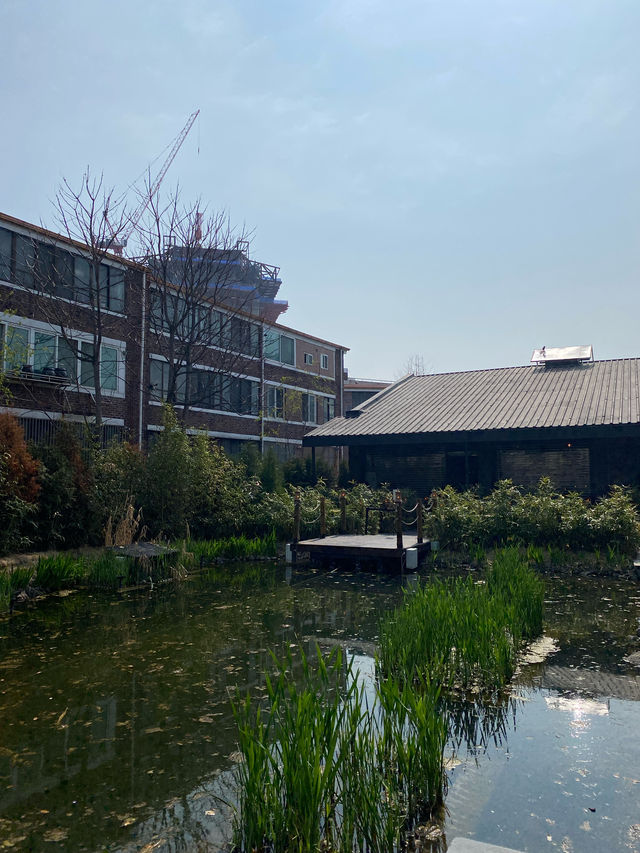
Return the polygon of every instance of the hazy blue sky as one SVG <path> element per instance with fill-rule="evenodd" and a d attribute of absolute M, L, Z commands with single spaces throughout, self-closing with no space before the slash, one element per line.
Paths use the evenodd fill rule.
<path fill-rule="evenodd" d="M 429 370 L 446 371 L 528 363 L 533 347 L 592 343 L 597 358 L 640 356 L 640 117 L 640 2 L 636 0 L 339 0 L 0 0 L 0 77 L 2 89 L 0 209 L 30 221 L 52 223 L 51 199 L 62 175 L 76 182 L 87 164 L 124 189 L 166 147 L 196 107 L 202 114 L 167 176 L 167 186 L 179 181 L 187 197 L 202 194 L 214 209 L 226 208 L 234 221 L 254 229 L 253 256 L 282 267 L 281 296 L 291 303 L 283 322 L 351 347 L 347 362 L 353 376 L 394 377 L 412 353 L 420 354 Z"/>

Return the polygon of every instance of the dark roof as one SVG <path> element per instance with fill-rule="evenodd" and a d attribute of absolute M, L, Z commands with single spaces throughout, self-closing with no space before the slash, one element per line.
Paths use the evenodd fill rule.
<path fill-rule="evenodd" d="M 349 443 L 351 438 L 467 432 L 632 424 L 640 424 L 640 359 L 635 358 L 556 366 L 531 366 L 405 377 L 352 410 L 358 416 L 336 418 L 310 432 L 305 438 L 305 444 L 326 444 L 334 436 L 336 444 Z"/>

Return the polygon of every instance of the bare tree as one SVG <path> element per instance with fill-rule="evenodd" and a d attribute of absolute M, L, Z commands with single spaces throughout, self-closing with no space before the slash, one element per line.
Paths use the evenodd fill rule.
<path fill-rule="evenodd" d="M 232 228 L 226 212 L 208 213 L 201 200 L 184 204 L 177 188 L 165 198 L 152 197 L 136 231 L 142 254 L 141 260 L 149 268 L 151 277 L 149 321 L 150 347 L 160 358 L 151 361 L 150 383 L 155 396 L 181 408 L 183 421 L 192 407 L 259 414 L 259 382 L 242 378 L 251 360 L 261 357 L 262 348 L 259 297 L 271 269 L 248 259 L 248 233 Z"/>
<path fill-rule="evenodd" d="M 115 348 L 104 346 L 105 338 L 121 339 L 125 326 L 122 316 L 125 310 L 125 266 L 117 264 L 112 252 L 121 250 L 121 238 L 130 223 L 124 198 L 117 198 L 113 188 L 105 186 L 103 176 L 95 177 L 87 168 L 77 189 L 64 178 L 53 201 L 56 223 L 62 235 L 80 244 L 71 250 L 53 237 L 39 237 L 31 241 L 31 265 L 32 287 L 45 298 L 39 299 L 39 310 L 58 334 L 57 370 L 67 372 L 69 380 L 91 393 L 91 409 L 97 434 L 102 433 L 104 389 L 113 387 L 122 371 L 118 363 L 120 356 Z"/>
<path fill-rule="evenodd" d="M 408 374 L 423 375 L 428 374 L 428 369 L 425 363 L 424 356 L 418 353 L 412 353 L 407 358 L 402 367 L 399 371 L 396 371 L 395 378 L 398 379 Z"/>

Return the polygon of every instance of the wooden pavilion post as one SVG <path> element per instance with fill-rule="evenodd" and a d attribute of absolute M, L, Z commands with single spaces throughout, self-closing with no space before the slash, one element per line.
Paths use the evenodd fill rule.
<path fill-rule="evenodd" d="M 402 498 L 399 492 L 396 499 L 396 523 L 397 549 L 402 552 L 403 544 L 402 517 Z"/>

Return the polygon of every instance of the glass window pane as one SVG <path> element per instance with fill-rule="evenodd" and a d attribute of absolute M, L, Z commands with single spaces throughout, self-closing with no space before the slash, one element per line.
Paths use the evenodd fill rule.
<path fill-rule="evenodd" d="M 66 370 L 68 377 L 75 381 L 77 377 L 77 362 L 76 353 L 70 343 L 62 337 L 58 337 L 58 355 L 57 366 Z"/>
<path fill-rule="evenodd" d="M 5 361 L 7 369 L 20 369 L 23 364 L 29 363 L 29 349 L 28 330 L 23 328 L 8 326 L 6 335 Z"/>
<path fill-rule="evenodd" d="M 105 264 L 99 264 L 98 269 L 99 278 L 98 291 L 100 306 L 107 309 L 109 308 L 109 267 Z M 95 269 L 95 264 L 93 264 L 93 269 Z"/>
<path fill-rule="evenodd" d="M 33 361 L 34 371 L 41 372 L 46 368 L 52 370 L 55 366 L 55 345 L 56 339 L 54 335 L 39 332 L 35 332 Z"/>
<path fill-rule="evenodd" d="M 73 299 L 73 286 L 74 282 L 73 275 L 73 268 L 74 260 L 72 255 L 67 251 L 57 248 L 55 252 L 55 291 L 56 295 L 62 298 Z"/>
<path fill-rule="evenodd" d="M 335 403 L 334 399 L 326 399 L 325 416 L 325 421 L 331 420 L 335 415 Z"/>
<path fill-rule="evenodd" d="M 212 310 L 211 315 L 211 343 L 215 346 L 221 346 L 222 320 L 222 313 L 216 310 Z"/>
<path fill-rule="evenodd" d="M 11 281 L 11 265 L 12 243 L 12 232 L 0 227 L 0 279 L 7 281 Z"/>
<path fill-rule="evenodd" d="M 31 288 L 34 286 L 35 276 L 35 249 L 34 242 L 29 238 L 19 235 L 15 235 L 15 271 L 14 280 L 16 284 Z"/>
<path fill-rule="evenodd" d="M 268 328 L 265 332 L 264 347 L 264 357 L 273 360 L 280 361 L 280 334 Z"/>
<path fill-rule="evenodd" d="M 82 341 L 80 345 L 81 352 L 80 369 L 80 384 L 89 387 L 95 387 L 95 378 L 93 360 L 95 352 L 95 347 L 92 342 Z"/>
<path fill-rule="evenodd" d="M 150 375 L 151 395 L 152 399 L 159 400 L 166 399 L 168 376 L 168 365 L 164 362 L 152 359 L 150 363 Z"/>
<path fill-rule="evenodd" d="M 53 292 L 55 288 L 56 275 L 55 252 L 55 247 L 51 245 L 40 242 L 36 243 L 37 251 L 37 275 L 36 280 L 39 289 L 49 292 Z"/>
<path fill-rule="evenodd" d="M 118 350 L 113 347 L 103 345 L 101 349 L 101 360 L 100 367 L 101 387 L 106 390 L 116 391 L 118 388 Z"/>
<path fill-rule="evenodd" d="M 186 385 L 186 371 L 183 367 L 178 373 L 176 379 L 176 402 L 182 405 L 185 401 Z"/>
<path fill-rule="evenodd" d="M 124 310 L 124 294 L 125 290 L 124 279 L 124 270 L 113 267 L 109 270 L 110 281 L 109 279 L 109 306 L 110 310 L 119 312 Z"/>
<path fill-rule="evenodd" d="M 90 265 L 88 259 L 76 256 L 74 260 L 74 269 L 75 281 L 76 297 L 78 301 L 87 304 L 90 300 Z"/>
<path fill-rule="evenodd" d="M 288 364 L 293 365 L 295 361 L 294 350 L 294 339 L 283 335 L 281 337 L 281 362 Z"/>

